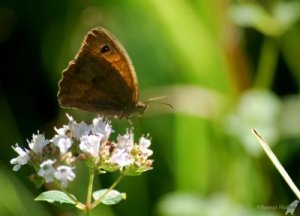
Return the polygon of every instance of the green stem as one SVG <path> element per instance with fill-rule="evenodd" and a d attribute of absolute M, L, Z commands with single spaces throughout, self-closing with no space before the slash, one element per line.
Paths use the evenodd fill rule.
<path fill-rule="evenodd" d="M 93 203 L 92 202 L 91 209 L 95 207 L 99 204 L 100 204 L 102 200 L 111 190 L 115 188 L 122 179 L 124 177 L 123 173 L 121 173 L 117 180 L 113 183 L 105 193 L 97 200 Z"/>
<path fill-rule="evenodd" d="M 90 168 L 89 171 L 89 177 L 88 188 L 86 202 L 86 212 L 88 216 L 89 214 L 89 213 L 92 208 L 91 203 L 92 193 L 93 187 L 94 173 L 94 169 Z"/>
<path fill-rule="evenodd" d="M 275 43 L 273 38 L 265 38 L 263 42 L 260 55 L 255 83 L 255 87 L 262 88 L 270 89 L 271 87 L 275 71 L 276 71 L 276 65 L 278 57 L 278 49 Z"/>

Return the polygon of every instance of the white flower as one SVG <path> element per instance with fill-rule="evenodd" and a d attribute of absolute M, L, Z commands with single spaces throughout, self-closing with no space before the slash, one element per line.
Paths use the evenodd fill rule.
<path fill-rule="evenodd" d="M 72 116 L 66 113 L 66 115 L 69 121 L 68 125 L 65 127 L 67 127 L 71 130 L 74 130 L 72 129 L 76 126 L 74 125 L 77 125 L 77 123 Z"/>
<path fill-rule="evenodd" d="M 66 188 L 68 184 L 69 181 L 73 181 L 74 180 L 76 176 L 74 172 L 72 167 L 62 165 L 58 167 L 54 175 L 57 180 L 60 181 L 61 185 L 62 188 Z"/>
<path fill-rule="evenodd" d="M 64 125 L 62 128 L 56 129 L 55 127 L 56 132 L 61 135 L 68 135 L 65 133 L 69 131 L 73 133 L 76 139 L 80 139 L 80 137 L 87 134 L 91 131 L 91 127 L 86 124 L 85 122 L 81 122 L 78 124 L 73 118 L 73 117 L 67 114 L 66 114 L 69 121 L 68 125 Z"/>
<path fill-rule="evenodd" d="M 70 122 L 75 122 L 74 118 L 70 115 L 67 113 L 66 114 L 66 115 Z"/>
<path fill-rule="evenodd" d="M 94 157 L 98 157 L 99 155 L 99 153 L 100 143 L 103 137 L 103 135 L 101 134 L 97 135 L 85 135 L 80 138 L 80 142 L 79 146 L 80 148 L 83 152 L 91 154 Z"/>
<path fill-rule="evenodd" d="M 142 136 L 139 141 L 139 149 L 144 156 L 147 157 L 151 156 L 153 153 L 153 151 L 149 149 L 147 148 L 149 148 L 151 144 L 151 140 L 146 138 Z"/>
<path fill-rule="evenodd" d="M 112 127 L 109 121 L 103 121 L 103 119 L 102 117 L 98 117 L 94 119 L 93 120 L 93 125 L 92 132 L 95 134 L 102 134 L 103 136 L 103 140 L 107 140 L 112 132 L 113 132 Z"/>
<path fill-rule="evenodd" d="M 55 126 L 54 128 L 57 133 L 57 134 L 62 135 L 67 135 L 68 130 L 69 131 L 73 131 L 74 128 L 77 124 L 75 120 L 74 121 L 73 117 L 67 114 L 66 115 L 69 120 L 69 124 L 67 125 L 62 125 L 64 126 L 58 129 Z"/>
<path fill-rule="evenodd" d="M 27 149 L 24 150 L 16 144 L 14 148 L 14 146 L 11 147 L 20 155 L 18 157 L 11 159 L 10 163 L 13 164 L 15 164 L 14 168 L 13 166 L 13 171 L 18 171 L 21 167 L 21 165 L 23 165 L 27 164 L 30 159 L 29 154 L 28 156 L 29 152 Z"/>
<path fill-rule="evenodd" d="M 57 136 L 56 134 L 52 140 L 53 143 L 60 149 L 60 153 L 62 154 L 66 153 L 71 146 L 72 146 L 73 141 L 67 136 L 66 135 L 58 134 Z"/>
<path fill-rule="evenodd" d="M 44 178 L 46 183 L 53 182 L 54 179 L 53 178 L 55 171 L 54 166 L 53 168 L 53 164 L 56 162 L 53 160 L 49 159 L 40 164 L 40 170 L 38 171 L 38 175 Z"/>
<path fill-rule="evenodd" d="M 55 126 L 54 129 L 55 130 L 57 134 L 62 135 L 66 135 L 66 133 L 69 129 L 68 126 L 64 125 L 62 128 L 58 128 L 58 130 Z"/>
<path fill-rule="evenodd" d="M 32 140 L 30 143 L 27 139 L 27 141 L 29 145 L 30 149 L 36 153 L 42 153 L 43 147 L 45 147 L 49 142 L 49 140 L 45 139 L 44 135 L 38 133 L 37 135 L 33 134 L 32 136 Z"/>
<path fill-rule="evenodd" d="M 121 167 L 123 167 L 131 164 L 135 161 L 134 160 L 130 153 L 125 151 L 123 148 L 123 150 L 119 149 L 116 149 L 113 153 L 110 159 L 109 160 L 110 163 L 116 164 Z"/>
<path fill-rule="evenodd" d="M 134 143 L 133 137 L 133 133 L 131 132 L 128 133 L 128 132 L 124 135 L 118 135 L 117 140 L 118 141 L 115 145 L 116 148 L 112 154 L 111 158 L 109 160 L 110 163 L 113 163 L 118 165 L 121 167 L 123 167 L 132 164 L 134 161 L 134 159 L 130 153 L 133 147 Z"/>
<path fill-rule="evenodd" d="M 89 126 L 84 122 L 80 122 L 80 123 L 75 126 L 77 127 L 74 127 L 74 134 L 77 139 L 79 139 L 84 135 L 90 134 L 88 133 L 91 131 L 91 127 Z"/>
<path fill-rule="evenodd" d="M 116 145 L 116 148 L 124 150 L 127 152 L 130 152 L 132 150 L 134 143 L 133 137 L 133 133 L 131 132 L 127 132 L 126 134 L 122 136 L 123 135 L 118 135 L 117 140 L 118 141 Z"/>

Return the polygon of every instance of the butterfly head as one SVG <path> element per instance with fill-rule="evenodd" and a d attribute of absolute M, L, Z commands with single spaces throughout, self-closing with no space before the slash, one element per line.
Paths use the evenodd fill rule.
<path fill-rule="evenodd" d="M 143 114 L 147 108 L 150 103 L 156 103 L 166 105 L 172 108 L 174 108 L 171 104 L 162 102 L 159 102 L 159 100 L 167 98 L 164 95 L 163 97 L 159 97 L 151 98 L 145 101 L 144 103 L 139 101 L 139 102 L 136 103 L 133 108 L 130 108 L 124 112 L 125 116 L 130 119 L 131 118 L 132 118 L 143 115 Z"/>
<path fill-rule="evenodd" d="M 142 102 L 138 102 L 135 107 L 136 112 L 140 115 L 142 115 L 145 111 L 148 105 L 149 104 L 146 104 Z"/>
<path fill-rule="evenodd" d="M 128 119 L 136 118 L 137 117 L 143 115 L 143 114 L 145 111 L 148 105 L 149 104 L 143 104 L 145 103 L 138 101 L 140 102 L 137 102 L 134 106 L 129 108 L 123 112 L 123 115 L 121 115 L 121 118 L 124 117 Z"/>

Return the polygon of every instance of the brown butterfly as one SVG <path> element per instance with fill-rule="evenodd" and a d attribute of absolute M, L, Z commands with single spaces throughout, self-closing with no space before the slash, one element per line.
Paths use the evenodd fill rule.
<path fill-rule="evenodd" d="M 147 106 L 146 103 L 139 102 L 139 93 L 137 77 L 133 66 L 131 60 L 126 51 L 118 40 L 109 32 L 105 29 L 97 26 L 87 33 L 79 51 L 73 60 L 69 64 L 69 65 L 63 72 L 63 76 L 59 83 L 58 99 L 61 106 L 68 108 L 76 108 L 102 115 L 130 118 L 136 114 L 143 114 Z"/>

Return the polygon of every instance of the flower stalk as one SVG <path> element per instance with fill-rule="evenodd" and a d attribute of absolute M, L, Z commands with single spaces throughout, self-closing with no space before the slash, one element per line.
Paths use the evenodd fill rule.
<path fill-rule="evenodd" d="M 87 193 L 86 208 L 86 210 L 87 212 L 91 210 L 92 208 L 91 204 L 92 196 L 93 189 L 94 173 L 94 169 L 90 168 L 89 169 L 89 179 Z"/>

